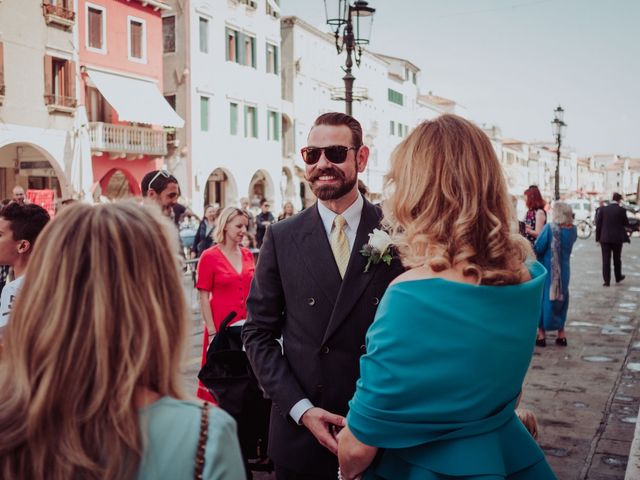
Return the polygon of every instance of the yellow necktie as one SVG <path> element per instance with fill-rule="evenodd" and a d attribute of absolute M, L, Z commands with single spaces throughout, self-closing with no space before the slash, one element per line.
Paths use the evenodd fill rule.
<path fill-rule="evenodd" d="M 341 215 L 337 215 L 334 219 L 330 239 L 331 248 L 342 279 L 346 271 L 350 255 L 350 250 L 348 240 L 344 230 L 346 223 L 345 218 Z"/>

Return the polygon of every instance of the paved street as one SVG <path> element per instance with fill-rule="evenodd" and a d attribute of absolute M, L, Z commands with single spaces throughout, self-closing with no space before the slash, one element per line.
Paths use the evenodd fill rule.
<path fill-rule="evenodd" d="M 625 245 L 623 252 L 623 272 L 628 277 L 619 285 L 608 288 L 602 287 L 600 251 L 593 238 L 585 241 L 577 240 L 572 261 L 571 302 L 567 326 L 568 348 L 562 348 L 554 345 L 554 334 L 549 334 L 547 348 L 537 348 L 526 381 L 521 406 L 532 410 L 537 414 L 540 426 L 540 443 L 560 480 L 611 480 L 624 478 L 629 450 L 633 436 L 640 398 L 640 335 L 638 331 L 640 319 L 637 309 L 640 298 L 640 238 L 634 238 L 631 245 Z M 190 302 L 194 307 L 194 329 L 185 370 L 185 381 L 190 392 L 195 392 L 195 379 L 200 363 L 201 335 L 196 294 L 186 276 L 185 285 Z"/>
<path fill-rule="evenodd" d="M 585 241 L 577 240 L 572 261 L 571 301 L 567 325 L 568 348 L 555 346 L 552 335 L 545 348 L 537 348 L 526 382 L 521 405 L 536 412 L 540 425 L 540 443 L 558 477 L 563 480 L 583 479 L 608 480 L 624 478 L 627 459 L 637 417 L 640 395 L 640 340 L 638 330 L 640 319 L 637 309 L 640 297 L 640 239 L 634 238 L 623 250 L 623 272 L 627 278 L 619 285 L 608 288 L 602 287 L 600 251 L 593 238 Z"/>

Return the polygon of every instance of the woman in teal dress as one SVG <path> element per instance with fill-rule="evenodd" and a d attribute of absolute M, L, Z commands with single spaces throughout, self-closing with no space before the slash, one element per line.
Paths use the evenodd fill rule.
<path fill-rule="evenodd" d="M 338 436 L 341 478 L 390 479 L 398 480 L 473 479 L 547 480 L 556 479 L 539 447 L 514 413 L 533 351 L 546 272 L 543 266 L 528 259 L 532 253 L 527 240 L 510 232 L 512 208 L 498 161 L 488 138 L 477 126 L 455 115 L 445 115 L 419 125 L 394 151 L 386 181 L 392 196 L 384 203 L 385 220 L 399 255 L 408 271 L 394 281 L 383 298 L 374 321 L 367 334 L 367 354 L 361 357 L 361 373 L 344 428 Z"/>
<path fill-rule="evenodd" d="M 577 238 L 577 230 L 573 223 L 573 213 L 569 204 L 562 202 L 555 202 L 552 211 L 552 222 L 545 226 L 535 242 L 534 249 L 539 260 L 549 272 L 545 282 L 543 293 L 542 310 L 536 342 L 538 346 L 542 347 L 546 346 L 546 332 L 557 330 L 556 344 L 560 346 L 568 346 L 564 328 L 569 305 L 570 259 L 573 246 Z"/>

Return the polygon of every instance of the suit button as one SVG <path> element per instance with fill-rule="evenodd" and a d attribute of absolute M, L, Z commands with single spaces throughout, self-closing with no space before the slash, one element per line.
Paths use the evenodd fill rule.
<path fill-rule="evenodd" d="M 379 300 L 378 297 L 374 297 L 373 301 L 373 305 L 377 306 L 379 304 Z"/>
<path fill-rule="evenodd" d="M 307 302 L 309 306 L 314 306 L 315 304 L 315 299 L 312 297 L 311 297 L 307 299 Z"/>
<path fill-rule="evenodd" d="M 361 345 L 360 348 L 361 351 L 364 352 L 366 351 L 366 345 Z"/>
<path fill-rule="evenodd" d="M 330 350 L 328 346 L 324 346 L 321 351 L 322 351 L 323 354 L 328 354 Z"/>

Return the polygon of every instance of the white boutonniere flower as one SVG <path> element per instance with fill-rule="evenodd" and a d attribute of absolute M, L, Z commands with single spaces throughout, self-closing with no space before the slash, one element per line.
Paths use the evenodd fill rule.
<path fill-rule="evenodd" d="M 390 252 L 391 242 L 391 238 L 387 232 L 379 229 L 374 229 L 373 233 L 369 234 L 369 242 L 363 246 L 360 252 L 363 256 L 368 258 L 368 260 L 364 272 L 368 272 L 371 265 L 380 263 L 381 261 L 389 265 L 391 264 L 392 256 Z"/>

